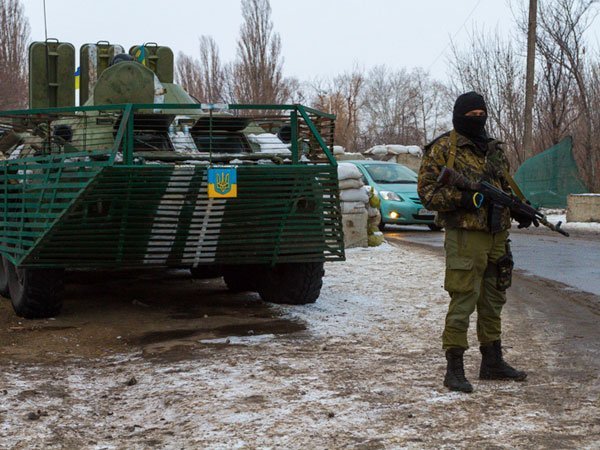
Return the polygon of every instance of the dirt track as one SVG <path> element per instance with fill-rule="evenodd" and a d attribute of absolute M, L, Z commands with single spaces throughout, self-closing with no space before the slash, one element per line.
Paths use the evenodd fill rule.
<path fill-rule="evenodd" d="M 253 448 L 257 447 L 306 448 L 600 448 L 600 310 L 598 297 L 571 292 L 549 282 L 518 277 L 510 295 L 505 324 L 507 359 L 530 373 L 527 383 L 482 382 L 476 379 L 479 359 L 476 347 L 470 350 L 466 359 L 467 373 L 477 391 L 471 395 L 448 393 L 441 385 L 444 367 L 438 338 L 447 300 L 441 286 L 442 258 L 435 252 L 408 247 L 350 252 L 347 263 L 329 265 L 321 300 L 309 307 L 272 307 L 251 294 L 229 294 L 220 280 L 192 280 L 185 272 L 136 274 L 111 281 L 81 274 L 71 275 L 63 314 L 55 320 L 27 321 L 16 319 L 6 300 L 0 307 L 0 448 Z M 385 267 L 373 269 L 375 262 L 387 261 Z"/>

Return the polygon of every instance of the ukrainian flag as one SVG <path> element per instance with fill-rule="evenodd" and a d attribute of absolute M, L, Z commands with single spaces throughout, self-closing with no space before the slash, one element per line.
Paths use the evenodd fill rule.
<path fill-rule="evenodd" d="M 135 53 L 135 57 L 137 61 L 144 65 L 146 65 L 146 54 L 145 45 L 143 44 L 138 47 L 138 48 Z"/>
<path fill-rule="evenodd" d="M 235 168 L 208 168 L 208 198 L 233 198 L 237 197 L 237 174 Z"/>
<path fill-rule="evenodd" d="M 75 83 L 75 90 L 80 89 L 80 67 L 78 67 L 74 75 L 75 75 L 75 79 L 74 77 Z"/>

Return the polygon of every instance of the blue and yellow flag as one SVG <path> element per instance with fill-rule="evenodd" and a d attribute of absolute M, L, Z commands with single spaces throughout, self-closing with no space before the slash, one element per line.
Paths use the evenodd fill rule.
<path fill-rule="evenodd" d="M 235 168 L 208 168 L 208 198 L 233 198 L 237 197 L 237 174 Z"/>
<path fill-rule="evenodd" d="M 146 65 L 146 54 L 145 45 L 143 44 L 138 47 L 138 48 L 135 53 L 135 57 L 137 61 L 144 65 Z"/>
<path fill-rule="evenodd" d="M 75 90 L 80 89 L 80 67 L 78 67 L 74 75 L 75 75 L 75 79 L 74 77 L 75 83 Z"/>

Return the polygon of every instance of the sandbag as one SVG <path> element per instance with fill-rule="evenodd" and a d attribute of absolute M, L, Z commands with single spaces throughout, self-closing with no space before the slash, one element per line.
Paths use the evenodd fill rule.
<path fill-rule="evenodd" d="M 380 212 L 379 209 L 368 206 L 367 209 L 369 217 L 375 217 L 380 216 Z"/>
<path fill-rule="evenodd" d="M 370 235 L 380 231 L 378 225 L 368 224 L 367 227 L 367 234 Z"/>
<path fill-rule="evenodd" d="M 250 134 L 247 136 L 249 141 L 256 144 L 260 146 L 260 152 L 265 153 L 280 153 L 291 154 L 291 152 L 286 144 L 281 141 L 277 135 L 270 133 L 263 133 L 261 134 Z"/>
<path fill-rule="evenodd" d="M 346 214 L 363 213 L 366 211 L 365 204 L 361 202 L 351 202 L 343 201 L 342 200 L 341 205 L 342 214 Z"/>
<path fill-rule="evenodd" d="M 369 200 L 368 194 L 364 188 L 360 188 L 358 189 L 348 189 L 340 191 L 340 197 L 342 201 L 357 202 L 361 202 L 367 204 Z"/>
<path fill-rule="evenodd" d="M 367 154 L 378 155 L 384 155 L 388 153 L 388 151 L 385 145 L 376 145 L 363 152 Z"/>
<path fill-rule="evenodd" d="M 368 246 L 373 247 L 381 245 L 384 241 L 384 237 L 383 233 L 379 232 L 377 232 L 370 235 L 368 237 Z"/>
<path fill-rule="evenodd" d="M 355 179 L 361 179 L 362 175 L 358 167 L 353 164 L 349 163 L 339 163 L 337 167 L 338 175 L 338 180 Z"/>
<path fill-rule="evenodd" d="M 364 184 L 362 180 L 360 179 L 353 178 L 349 179 L 340 180 L 339 185 L 340 190 L 361 188 Z"/>

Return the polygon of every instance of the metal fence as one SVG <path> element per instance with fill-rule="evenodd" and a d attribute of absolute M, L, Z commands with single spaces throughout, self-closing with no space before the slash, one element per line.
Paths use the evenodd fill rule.
<path fill-rule="evenodd" d="M 206 264 L 276 263 L 344 259 L 336 164 L 332 154 L 334 117 L 299 105 L 153 105 L 119 105 L 6 112 L 0 113 L 0 152 L 6 159 L 0 162 L 0 178 L 2 185 L 0 252 L 15 265 L 42 267 L 88 267 L 191 266 Z M 223 166 L 234 167 L 237 174 L 237 198 L 209 198 L 207 190 L 209 169 Z"/>

